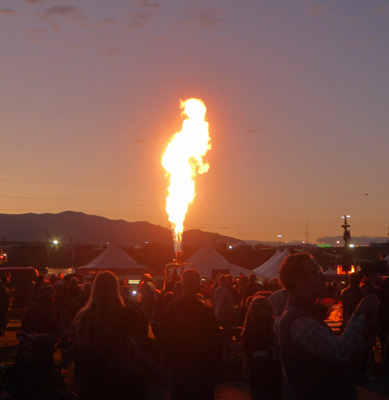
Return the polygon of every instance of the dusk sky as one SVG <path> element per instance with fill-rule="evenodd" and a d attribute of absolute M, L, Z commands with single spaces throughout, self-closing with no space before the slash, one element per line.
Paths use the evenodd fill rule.
<path fill-rule="evenodd" d="M 197 177 L 197 195 L 187 214 L 185 229 L 195 228 L 243 239 L 277 241 L 281 233 L 283 241 L 306 240 L 307 225 L 311 243 L 319 237 L 341 235 L 342 214 L 350 214 L 351 236 L 387 236 L 389 224 L 389 186 L 388 182 L 389 126 L 389 1 L 239 0 L 0 0 L 0 214 L 55 213 L 69 210 L 129 221 L 147 221 L 170 228 L 164 206 L 168 183 L 160 159 L 172 135 L 181 129 L 180 99 L 199 98 L 206 104 L 212 147 L 206 158 L 210 165 L 208 173 Z"/>

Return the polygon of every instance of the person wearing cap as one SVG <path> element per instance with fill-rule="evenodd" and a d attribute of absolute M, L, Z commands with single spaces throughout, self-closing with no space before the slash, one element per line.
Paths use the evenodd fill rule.
<path fill-rule="evenodd" d="M 347 364 L 361 340 L 365 325 L 377 310 L 377 299 L 375 295 L 365 296 L 359 303 L 342 335 L 338 337 L 315 313 L 315 302 L 322 294 L 325 284 L 325 278 L 319 265 L 307 254 L 295 254 L 287 257 L 280 268 L 280 279 L 289 294 L 288 302 L 279 324 L 279 340 L 282 364 L 282 371 L 284 398 L 288 400 L 293 399 L 304 400 L 357 399 L 356 387 Z"/>

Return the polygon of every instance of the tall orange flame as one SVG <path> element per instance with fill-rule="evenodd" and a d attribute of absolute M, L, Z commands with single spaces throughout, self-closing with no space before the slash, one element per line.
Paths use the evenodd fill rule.
<path fill-rule="evenodd" d="M 162 164 L 170 178 L 170 185 L 168 189 L 168 195 L 166 199 L 166 210 L 171 223 L 175 249 L 176 253 L 181 251 L 182 235 L 184 228 L 184 220 L 190 203 L 192 203 L 195 196 L 195 183 L 194 179 L 197 174 L 202 174 L 207 172 L 210 166 L 202 160 L 206 153 L 211 147 L 210 139 L 208 129 L 208 124 L 205 120 L 206 108 L 204 103 L 198 99 L 192 98 L 181 102 L 182 114 L 188 117 L 183 121 L 182 130 L 174 135 L 168 145 L 162 158 Z"/>

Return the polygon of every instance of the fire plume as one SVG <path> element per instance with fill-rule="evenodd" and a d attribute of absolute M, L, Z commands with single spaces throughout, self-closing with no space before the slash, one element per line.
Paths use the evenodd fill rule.
<path fill-rule="evenodd" d="M 207 172 L 209 168 L 209 164 L 203 161 L 203 158 L 211 146 L 208 128 L 208 122 L 205 121 L 206 107 L 204 103 L 198 99 L 192 98 L 181 102 L 182 115 L 186 116 L 183 122 L 181 131 L 174 134 L 169 143 L 162 158 L 162 164 L 170 178 L 170 185 L 168 189 L 168 195 L 166 199 L 166 210 L 170 221 L 172 225 L 172 231 L 176 253 L 181 251 L 182 235 L 184 228 L 184 220 L 190 203 L 192 203 L 195 196 L 195 183 L 194 179 L 197 174 L 202 174 Z"/>

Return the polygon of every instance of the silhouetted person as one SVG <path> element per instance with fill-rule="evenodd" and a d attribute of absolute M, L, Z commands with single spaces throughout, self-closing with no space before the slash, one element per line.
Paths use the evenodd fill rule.
<path fill-rule="evenodd" d="M 160 336 L 161 351 L 168 362 L 171 394 L 171 400 L 213 400 L 216 383 L 216 378 L 221 360 L 221 343 L 218 325 L 215 316 L 210 308 L 206 307 L 197 297 L 200 287 L 200 275 L 198 271 L 193 269 L 187 269 L 182 276 L 182 296 L 171 302 L 161 315 Z"/>
<path fill-rule="evenodd" d="M 151 321 L 153 316 L 153 311 L 157 298 L 157 292 L 153 283 L 152 278 L 149 273 L 144 274 L 142 282 L 140 284 L 139 291 L 141 295 L 141 308 L 148 317 Z"/>
<path fill-rule="evenodd" d="M 226 275 L 221 275 L 218 279 L 219 286 L 215 289 L 213 296 L 213 304 L 216 317 L 220 327 L 229 328 L 233 327 L 237 325 L 237 321 L 236 316 L 234 305 L 234 299 L 232 294 L 228 287 L 229 282 Z"/>
<path fill-rule="evenodd" d="M 389 277 L 385 277 L 381 283 L 381 287 L 377 288 L 377 293 L 379 300 L 378 313 L 379 335 L 382 348 L 383 360 L 384 368 L 389 369 Z"/>
<path fill-rule="evenodd" d="M 287 299 L 288 295 L 286 290 L 284 289 L 279 289 L 271 294 L 268 298 L 268 300 L 272 307 L 273 311 L 274 320 L 273 329 L 277 336 L 278 334 L 278 328 L 279 322 L 287 304 Z"/>
<path fill-rule="evenodd" d="M 4 335 L 8 320 L 8 314 L 12 304 L 12 292 L 9 287 L 9 280 L 6 274 L 1 274 L 0 279 L 0 336 Z"/>
<path fill-rule="evenodd" d="M 277 338 L 273 330 L 273 310 L 267 298 L 260 296 L 254 296 L 251 302 L 245 319 L 242 334 L 243 344 L 251 394 L 252 400 L 280 400 L 282 397 L 281 384 L 281 364 L 279 354 Z"/>
<path fill-rule="evenodd" d="M 64 299 L 63 307 L 59 316 L 60 318 L 60 337 L 63 338 L 68 334 L 73 324 L 75 317 L 77 313 L 85 304 L 85 298 L 83 292 L 79 286 L 77 277 L 71 277 L 65 286 Z"/>
<path fill-rule="evenodd" d="M 338 337 L 325 322 L 319 319 L 315 313 L 315 302 L 324 289 L 325 277 L 319 265 L 307 254 L 295 254 L 287 257 L 282 264 L 280 272 L 280 279 L 289 294 L 288 303 L 279 325 L 279 338 L 283 371 L 284 394 L 286 399 L 310 400 L 349 399 L 357 399 L 356 389 L 347 363 L 360 342 L 366 322 L 377 309 L 377 299 L 375 295 L 367 296 L 361 300 L 342 335 Z"/>
<path fill-rule="evenodd" d="M 234 305 L 238 308 L 240 306 L 241 300 L 241 296 L 237 288 L 236 282 L 235 284 L 232 274 L 226 274 L 226 276 L 228 280 L 227 288 L 229 289 L 233 296 L 234 301 Z"/>
<path fill-rule="evenodd" d="M 35 281 L 32 285 L 29 291 L 29 305 L 33 304 L 38 296 L 40 295 L 40 289 L 44 283 L 44 278 L 42 275 L 38 275 Z"/>
<path fill-rule="evenodd" d="M 21 328 L 23 332 L 31 334 L 40 334 L 45 333 L 49 335 L 57 334 L 58 330 L 58 322 L 53 300 L 54 287 L 49 284 L 44 284 L 40 287 L 38 295 L 37 294 L 33 303 L 28 309 L 21 321 Z"/>
<path fill-rule="evenodd" d="M 343 330 L 347 324 L 352 314 L 356 308 L 362 298 L 362 292 L 360 287 L 361 277 L 358 273 L 352 273 L 349 277 L 349 284 L 346 288 L 342 290 L 340 298 L 342 303 L 343 312 L 343 316 L 342 329 Z"/>
<path fill-rule="evenodd" d="M 259 291 L 263 289 L 263 286 L 256 282 L 256 278 L 255 274 L 251 273 L 248 277 L 248 283 L 245 288 L 242 297 L 244 304 L 246 303 L 246 299 L 250 296 L 252 296 L 258 292 Z"/>
<path fill-rule="evenodd" d="M 86 400 L 147 399 L 146 377 L 139 375 L 137 370 L 131 370 L 131 359 L 135 358 L 135 353 L 131 351 L 133 339 L 140 340 L 147 338 L 148 328 L 147 317 L 136 309 L 124 305 L 119 290 L 119 283 L 115 275 L 110 272 L 99 272 L 92 285 L 91 295 L 86 306 L 80 310 L 75 319 L 74 333 L 79 345 L 80 354 L 75 366 L 75 376 L 80 399 Z"/>
<path fill-rule="evenodd" d="M 274 292 L 278 290 L 281 289 L 281 285 L 279 283 L 278 279 L 273 279 L 270 283 L 270 289 L 273 293 Z"/>
<path fill-rule="evenodd" d="M 243 299 L 244 292 L 245 288 L 249 282 L 249 280 L 242 272 L 238 274 L 240 275 L 239 276 L 237 280 L 237 284 L 238 290 L 240 294 L 242 299 Z M 244 300 L 243 301 L 244 303 Z"/>

